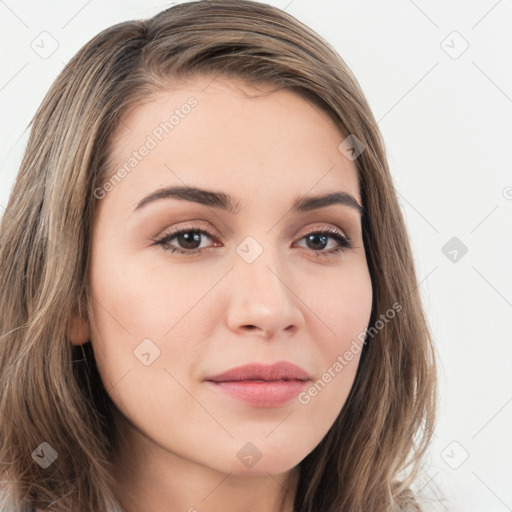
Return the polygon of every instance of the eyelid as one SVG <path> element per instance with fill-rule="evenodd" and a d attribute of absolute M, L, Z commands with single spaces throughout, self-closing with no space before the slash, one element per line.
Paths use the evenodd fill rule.
<path fill-rule="evenodd" d="M 296 236 L 300 238 L 304 237 L 313 232 L 322 231 L 326 231 L 339 234 L 345 238 L 349 239 L 349 237 L 345 231 L 345 230 L 331 224 L 327 225 L 319 223 L 315 223 L 307 226 L 305 229 L 299 231 Z M 303 231 L 304 235 L 300 235 Z"/>
<path fill-rule="evenodd" d="M 178 235 L 183 232 L 193 231 L 205 234 L 213 240 L 223 241 L 223 237 L 213 232 L 213 230 L 209 227 L 204 227 L 198 224 L 186 224 L 188 225 L 181 226 L 164 231 L 161 235 L 151 238 L 151 240 L 157 244 L 174 237 Z"/>
<path fill-rule="evenodd" d="M 187 224 L 175 228 L 171 228 L 160 235 L 151 239 L 156 241 L 164 237 L 174 234 L 178 234 L 186 230 L 202 232 L 206 232 L 211 238 L 216 238 L 223 241 L 223 236 L 214 231 L 208 226 L 204 227 L 198 224 Z M 320 231 L 328 231 L 333 233 L 337 233 L 350 241 L 350 238 L 346 232 L 346 231 L 336 226 L 331 225 L 325 226 L 325 223 L 314 223 L 313 225 L 309 225 L 305 228 L 299 231 L 295 236 L 295 238 L 302 238 L 313 232 Z M 300 233 L 305 233 L 301 235 Z"/>

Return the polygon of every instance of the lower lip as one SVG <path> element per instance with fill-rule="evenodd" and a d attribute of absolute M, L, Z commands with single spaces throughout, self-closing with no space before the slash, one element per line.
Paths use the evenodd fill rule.
<path fill-rule="evenodd" d="M 256 407 L 266 408 L 275 407 L 282 405 L 298 395 L 306 386 L 308 381 L 290 380 L 288 381 L 234 381 L 222 382 L 206 381 L 211 385 L 218 390 L 234 397 L 245 401 Z"/>

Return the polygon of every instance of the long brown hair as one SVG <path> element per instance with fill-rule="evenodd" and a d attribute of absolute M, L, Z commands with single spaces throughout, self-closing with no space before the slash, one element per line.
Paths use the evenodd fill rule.
<path fill-rule="evenodd" d="M 29 141 L 0 229 L 0 281 L 3 285 L 0 311 L 0 432 L 1 510 L 17 511 L 28 505 L 59 511 L 103 511 L 115 509 L 111 460 L 115 437 L 113 405 L 98 373 L 90 343 L 80 346 L 71 345 L 68 334 L 72 316 L 76 312 L 86 319 L 91 298 L 87 281 L 92 222 L 98 199 L 94 192 L 112 172 L 108 156 L 109 143 L 123 116 L 153 92 L 200 75 L 241 78 L 250 84 L 269 83 L 300 95 L 330 115 L 342 133 L 362 142 L 365 150 L 355 159 L 363 204 L 363 237 L 373 288 L 373 304 L 369 327 L 375 330 L 363 346 L 357 374 L 349 396 L 335 423 L 317 447 L 302 461 L 294 508 L 298 512 L 421 510 L 410 489 L 431 438 L 435 421 L 436 383 L 435 352 L 421 302 L 411 248 L 387 162 L 381 134 L 358 83 L 342 59 L 328 43 L 289 14 L 268 5 L 247 0 L 207 0 L 178 4 L 147 20 L 128 21 L 110 27 L 89 41 L 65 67 L 50 89 L 32 121 Z M 54 464 L 45 469 L 35 462 L 33 451 L 41 448 L 45 442 L 58 454 Z M 393 320 L 381 320 L 394 303 L 401 306 Z"/>

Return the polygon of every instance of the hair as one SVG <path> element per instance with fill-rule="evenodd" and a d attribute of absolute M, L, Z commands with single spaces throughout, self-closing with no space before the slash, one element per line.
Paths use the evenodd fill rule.
<path fill-rule="evenodd" d="M 156 93 L 201 76 L 240 79 L 249 85 L 267 84 L 296 93 L 329 115 L 344 136 L 353 135 L 365 148 L 355 161 L 363 206 L 362 233 L 373 290 L 370 326 L 374 326 L 395 303 L 401 311 L 364 342 L 355 379 L 341 412 L 324 438 L 299 464 L 300 474 L 294 503 L 296 512 L 423 510 L 411 487 L 421 472 L 423 460 L 434 430 L 436 403 L 436 355 L 421 301 L 410 243 L 389 170 L 382 137 L 358 82 L 337 52 L 316 33 L 290 15 L 274 7 L 249 0 L 210 0 L 181 3 L 148 19 L 123 22 L 103 30 L 80 49 L 55 80 L 31 122 L 29 141 L 0 226 L 0 281 L 2 285 L 0 312 L 0 456 L 1 510 L 18 511 L 30 505 L 49 510 L 82 512 L 115 510 L 111 459 L 116 439 L 113 404 L 100 378 L 90 341 L 81 346 L 72 345 L 68 334 L 74 313 L 87 320 L 90 304 L 88 273 L 93 220 L 98 200 L 93 191 L 111 174 L 109 147 L 123 116 Z M 45 441 L 59 454 L 55 462 L 44 470 L 31 455 Z"/>

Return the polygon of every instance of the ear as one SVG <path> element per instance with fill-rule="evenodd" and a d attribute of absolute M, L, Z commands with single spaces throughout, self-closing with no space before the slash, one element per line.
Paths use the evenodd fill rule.
<path fill-rule="evenodd" d="M 82 345 L 89 341 L 90 337 L 90 330 L 88 321 L 83 318 L 75 311 L 72 316 L 72 317 L 68 331 L 68 336 L 70 340 L 73 345 Z"/>

